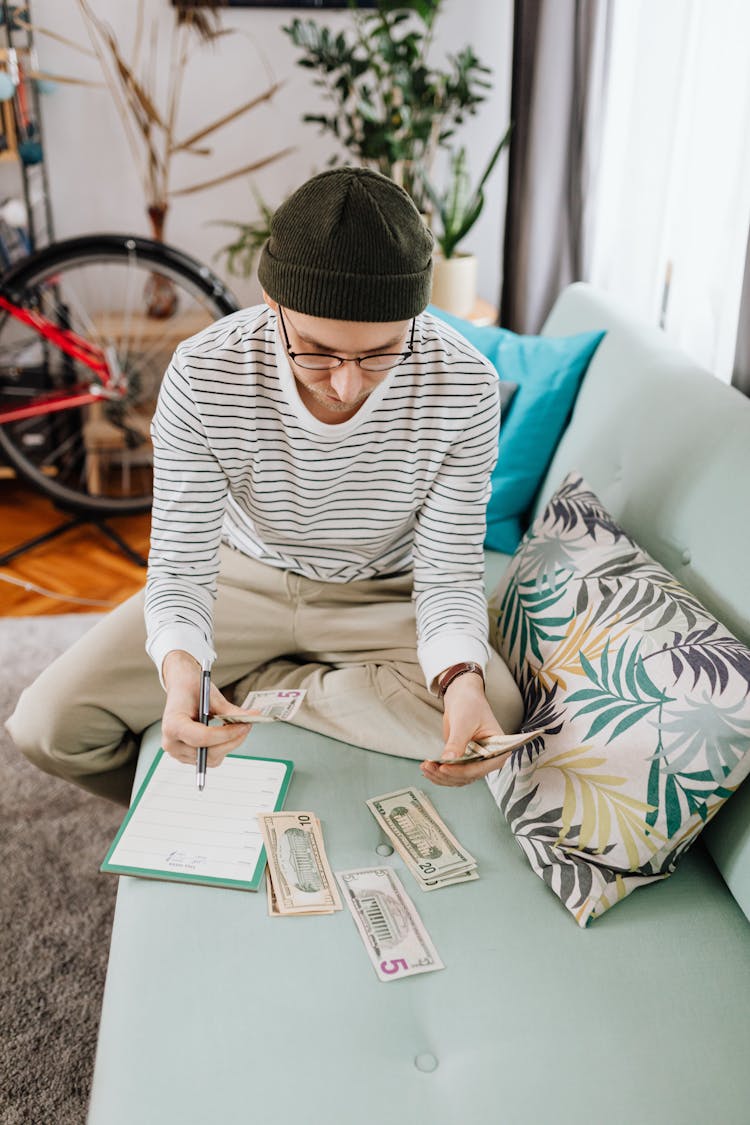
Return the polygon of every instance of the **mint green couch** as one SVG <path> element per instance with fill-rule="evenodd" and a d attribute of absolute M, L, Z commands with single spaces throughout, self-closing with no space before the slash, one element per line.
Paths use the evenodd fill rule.
<path fill-rule="evenodd" d="M 290 758 L 297 764 L 286 807 L 315 810 L 324 821 L 327 848 L 334 870 L 387 862 L 398 868 L 447 967 L 444 971 L 386 985 L 378 982 L 348 912 L 318 918 L 268 919 L 264 895 L 120 878 L 88 1125 L 372 1125 L 405 1120 L 421 1125 L 589 1125 L 747 1125 L 750 1120 L 750 925 L 740 903 L 750 916 L 750 791 L 740 790 L 668 880 L 635 892 L 583 932 L 528 866 L 483 782 L 461 789 L 427 788 L 452 829 L 480 861 L 480 882 L 423 895 L 396 856 L 383 858 L 384 842 L 363 801 L 405 783 L 424 784 L 415 762 L 356 749 L 290 726 L 254 729 L 245 746 L 248 753 Z M 691 364 L 656 330 L 635 323 L 594 289 L 579 283 L 562 292 L 543 330 L 551 336 L 607 328 L 537 501 L 542 505 L 570 468 L 580 469 L 618 520 L 746 642 L 750 642 L 750 401 Z M 157 726 L 143 740 L 136 786 L 160 744 Z M 498 554 L 487 559 L 489 588 L 508 561 Z"/>

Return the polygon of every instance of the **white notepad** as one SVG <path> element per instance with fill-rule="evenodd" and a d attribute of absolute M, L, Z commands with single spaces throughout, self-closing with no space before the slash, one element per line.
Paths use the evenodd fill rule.
<path fill-rule="evenodd" d="M 291 761 L 228 755 L 219 767 L 208 771 L 204 791 L 197 790 L 195 768 L 179 762 L 160 749 L 103 863 L 101 871 L 251 890 L 260 888 L 266 857 L 256 814 L 281 810 L 294 768 Z"/>

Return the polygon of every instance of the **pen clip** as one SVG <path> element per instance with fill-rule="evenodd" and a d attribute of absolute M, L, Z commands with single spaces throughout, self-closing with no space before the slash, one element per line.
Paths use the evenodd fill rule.
<path fill-rule="evenodd" d="M 210 689 L 211 685 L 210 681 L 211 661 L 207 659 L 203 659 L 201 670 L 200 699 L 199 712 L 199 722 L 208 725 L 210 717 Z"/>

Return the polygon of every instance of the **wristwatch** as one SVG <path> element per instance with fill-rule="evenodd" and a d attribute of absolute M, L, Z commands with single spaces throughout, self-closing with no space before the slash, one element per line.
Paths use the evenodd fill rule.
<path fill-rule="evenodd" d="M 470 672 L 479 674 L 482 680 L 483 688 L 485 684 L 484 674 L 481 665 L 475 662 L 469 661 L 458 663 L 450 667 L 443 673 L 438 685 L 438 697 L 443 698 L 448 687 L 455 679 L 464 674 Z"/>

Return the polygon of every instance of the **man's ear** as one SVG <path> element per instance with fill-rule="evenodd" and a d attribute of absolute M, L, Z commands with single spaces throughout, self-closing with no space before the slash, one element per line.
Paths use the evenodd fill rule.
<path fill-rule="evenodd" d="M 271 298 L 263 289 L 263 298 L 265 302 L 274 312 L 278 312 L 278 303 Z"/>

